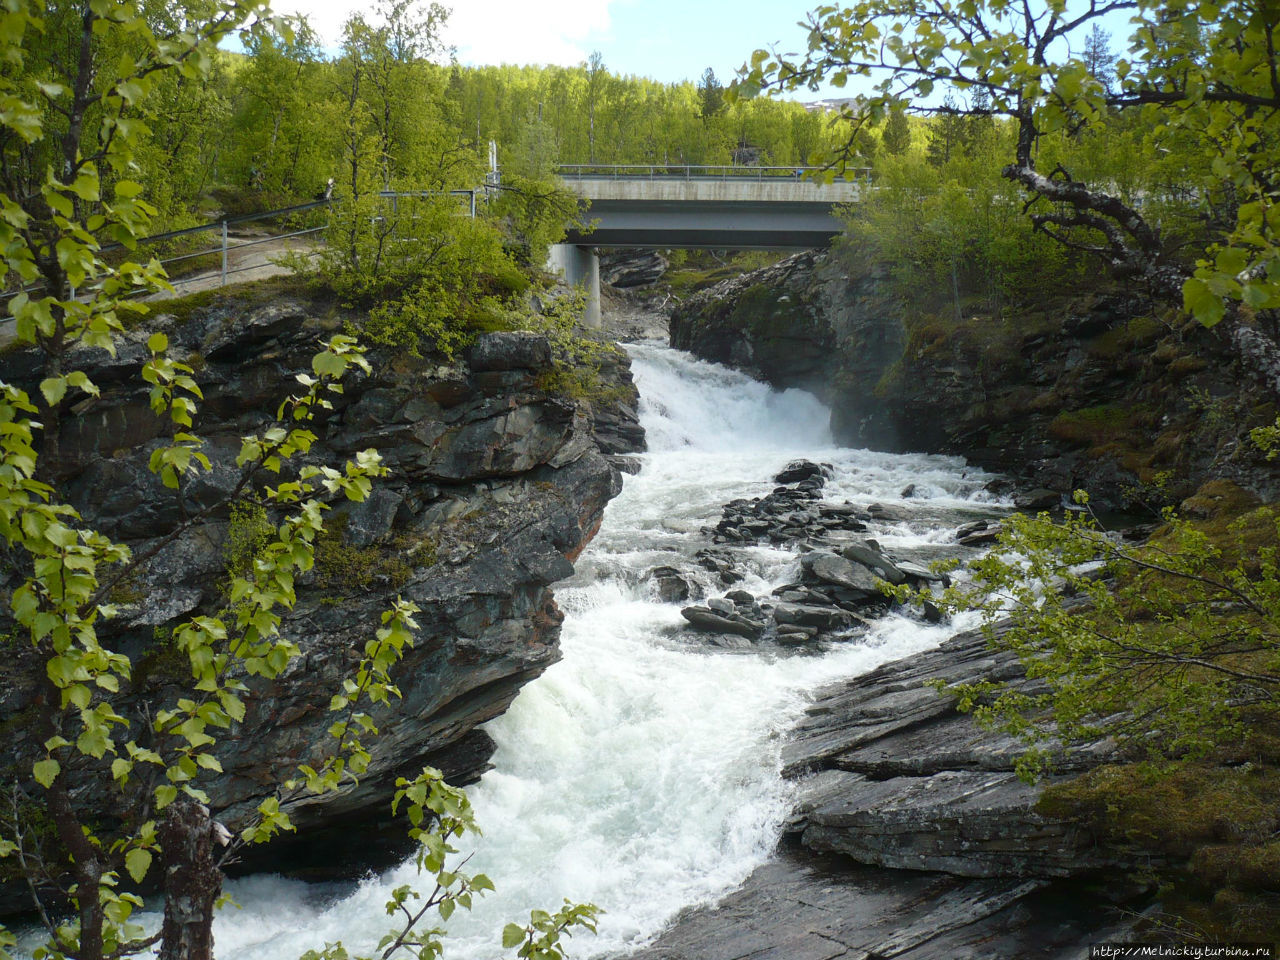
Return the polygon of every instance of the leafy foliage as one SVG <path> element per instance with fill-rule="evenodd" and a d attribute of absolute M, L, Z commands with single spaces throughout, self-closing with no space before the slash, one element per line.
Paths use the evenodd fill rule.
<path fill-rule="evenodd" d="M 1020 772 L 1031 778 L 1044 770 L 1056 741 L 1077 742 L 1112 736 L 1129 755 L 1172 763 L 1202 758 L 1223 743 L 1236 742 L 1261 716 L 1275 716 L 1280 688 L 1280 513 L 1261 507 L 1235 519 L 1198 525 L 1166 511 L 1164 527 L 1145 544 L 1133 546 L 1104 531 L 1090 515 L 1075 515 L 1055 523 L 1047 515 L 1011 517 L 1006 523 L 995 551 L 968 564 L 973 581 L 947 591 L 947 605 L 984 610 L 988 637 L 995 648 L 1016 652 L 1031 679 L 1043 683 L 1043 693 L 989 682 L 952 688 L 961 709 L 1024 739 L 1030 748 L 1020 763 Z"/>
<path fill-rule="evenodd" d="M 1009 133 L 981 119 L 956 117 L 945 121 L 954 124 L 955 145 L 945 156 L 934 154 L 932 138 L 927 150 L 912 150 L 896 155 L 886 150 L 876 156 L 873 168 L 876 187 L 861 200 L 842 209 L 847 235 L 837 244 L 842 256 L 852 260 L 887 264 L 901 294 L 919 309 L 928 309 L 931 298 L 951 306 L 950 314 L 958 321 L 976 308 L 999 315 L 1008 306 L 1079 281 L 1082 273 L 1075 256 L 1038 235 L 1024 214 L 1024 200 L 1018 188 L 999 175 L 996 157 L 1008 146 Z"/>
<path fill-rule="evenodd" d="M 1073 9 L 1063 0 L 1042 5 L 1026 0 L 993 0 L 955 5 L 948 0 L 917 0 L 904 4 L 867 0 L 845 8 L 824 6 L 811 16 L 808 50 L 798 59 L 757 50 L 746 73 L 745 88 L 814 89 L 824 79 L 841 87 L 853 77 L 872 78 L 874 91 L 847 111 L 851 126 L 842 153 L 851 158 L 860 127 L 881 122 L 901 99 L 928 113 L 1006 117 L 1016 133 L 1004 155 L 1002 175 L 1028 192 L 1030 220 L 1036 229 L 1068 246 L 1102 256 L 1123 276 L 1140 278 L 1162 296 L 1178 289 L 1186 308 L 1208 326 L 1220 321 L 1232 300 L 1254 310 L 1280 306 L 1275 171 L 1280 140 L 1280 89 L 1275 85 L 1277 21 L 1273 4 L 1253 2 L 1201 3 L 1196 0 L 1119 0 Z M 1113 181 L 1038 155 L 1042 138 L 1063 134 L 1074 137 L 1123 124 L 1128 116 L 1145 129 L 1144 155 L 1152 160 L 1173 151 L 1182 162 L 1182 185 L 1202 227 L 1196 241 L 1204 252 L 1190 277 L 1176 259 L 1177 239 L 1166 236 L 1157 209 L 1161 195 L 1122 195 Z M 1135 10 L 1130 59 L 1111 61 L 1098 30 L 1100 18 L 1121 9 Z M 968 107 L 936 106 L 935 90 L 972 94 Z"/>

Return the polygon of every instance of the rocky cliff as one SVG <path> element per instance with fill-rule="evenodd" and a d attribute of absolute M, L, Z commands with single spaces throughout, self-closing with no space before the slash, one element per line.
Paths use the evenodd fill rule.
<path fill-rule="evenodd" d="M 884 267 L 855 264 L 846 254 L 809 251 L 702 291 L 677 307 L 670 324 L 672 345 L 753 372 L 776 386 L 810 388 L 832 407 L 834 429 L 840 442 L 877 449 L 961 454 L 982 466 L 1012 475 L 1024 485 L 1065 494 L 1085 486 L 1098 502 L 1118 507 L 1182 500 L 1210 478 L 1227 478 L 1268 500 L 1279 493 L 1274 475 L 1247 439 L 1248 429 L 1273 421 L 1276 411 L 1275 322 L 1252 318 L 1206 330 L 1169 310 L 1114 288 L 1046 298 L 997 315 L 931 314 L 926 292 L 909 304 L 899 296 Z"/>
<path fill-rule="evenodd" d="M 254 684 L 246 718 L 218 743 L 224 775 L 207 784 L 215 815 L 234 829 L 298 764 L 319 761 L 327 739 L 329 699 L 355 665 L 383 610 L 399 594 L 422 607 L 415 643 L 393 675 L 404 698 L 377 719 L 382 734 L 369 740 L 373 762 L 358 786 L 291 805 L 298 833 L 268 850 L 273 870 L 289 863 L 358 871 L 402 843 L 403 829 L 384 824 L 395 778 L 431 763 L 456 783 L 470 783 L 485 769 L 492 745 L 478 725 L 502 713 L 520 688 L 558 659 L 559 612 L 549 587 L 572 572 L 572 562 L 597 529 L 606 503 L 621 489 L 618 470 L 606 459 L 643 446 L 626 357 L 602 365 L 611 402 L 594 408 L 542 388 L 553 361 L 547 339 L 527 333 L 482 334 L 463 360 L 448 361 L 373 354 L 374 374 L 354 380 L 319 426 L 308 462 L 339 463 L 365 447 L 377 447 L 391 473 L 363 504 L 335 503 L 312 570 L 299 584 L 297 606 L 284 615 L 283 633 L 300 645 L 303 655 L 276 681 Z M 62 420 L 56 472 L 72 503 L 101 530 L 141 551 L 171 530 L 181 517 L 223 497 L 234 481 L 240 436 L 266 426 L 325 336 L 341 329 L 344 319 L 331 305 L 292 297 L 257 303 L 230 295 L 147 322 L 168 332 L 172 354 L 191 364 L 204 391 L 203 418 L 196 424 L 214 468 L 177 499 L 146 468 L 163 426 L 148 410 L 147 387 L 138 377 L 147 331 L 128 336 L 113 360 L 98 352 L 78 358 L 102 389 L 102 398 L 84 401 Z M 121 711 L 136 718 L 178 696 L 187 669 L 165 639 L 180 621 L 225 605 L 229 535 L 239 520 L 222 511 L 166 546 L 140 576 L 115 591 L 123 612 L 102 631 L 136 666 Z M 11 762 L 31 747 L 23 720 L 34 692 L 9 682 L 0 689 L 0 713 Z M 6 356 L 2 378 L 30 384 L 37 374 L 32 354 Z"/>

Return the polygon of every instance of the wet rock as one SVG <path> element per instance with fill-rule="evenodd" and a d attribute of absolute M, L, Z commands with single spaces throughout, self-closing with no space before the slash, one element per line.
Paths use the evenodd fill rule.
<path fill-rule="evenodd" d="M 815 550 L 801 558 L 801 565 L 807 577 L 822 583 L 838 586 L 855 601 L 873 601 L 883 599 L 883 594 L 879 588 L 876 575 L 866 566 L 853 563 L 841 556 Z"/>
<path fill-rule="evenodd" d="M 700 643 L 728 650 L 751 650 L 753 645 L 751 639 L 741 635 L 730 633 L 701 633 L 697 634 Z"/>
<path fill-rule="evenodd" d="M 840 555 L 846 559 L 869 569 L 878 577 L 895 585 L 906 582 L 907 574 L 869 541 L 865 543 L 850 543 L 841 548 Z"/>
<path fill-rule="evenodd" d="M 727 586 L 737 582 L 743 579 L 742 575 L 735 570 L 733 558 L 727 552 L 709 549 L 703 549 L 694 554 L 694 561 L 702 568 L 717 574 L 722 583 Z"/>
<path fill-rule="evenodd" d="M 726 633 L 744 637 L 750 640 L 758 639 L 763 632 L 763 626 L 751 623 L 744 618 L 736 616 L 727 616 L 705 607 L 692 606 L 681 609 L 682 616 L 696 629 L 714 633 Z"/>
<path fill-rule="evenodd" d="M 872 519 L 893 522 L 908 522 L 912 517 L 910 512 L 900 507 L 878 503 L 868 504 L 867 513 Z"/>
<path fill-rule="evenodd" d="M 623 474 L 634 475 L 639 473 L 642 468 L 642 464 L 640 460 L 635 457 L 627 455 L 611 455 L 605 458 L 613 467 Z"/>
<path fill-rule="evenodd" d="M 740 889 L 717 903 L 686 912 L 650 946 L 630 955 L 633 960 L 1012 960 L 1031 957 L 1060 958 L 1085 956 L 1090 943 L 1124 940 L 1132 922 L 1130 912 L 1082 899 L 1078 892 L 1060 893 L 1040 879 L 966 879 L 943 874 L 887 870 L 849 864 L 844 858 L 803 855 L 784 847 L 779 857 L 754 870 Z"/>
<path fill-rule="evenodd" d="M 816 639 L 819 634 L 818 628 L 796 624 L 778 624 L 775 635 L 776 641 L 780 644 L 790 646 L 806 644 Z"/>
<path fill-rule="evenodd" d="M 591 433 L 601 452 L 616 458 L 610 460 L 621 472 L 633 474 L 640 470 L 640 462 L 620 455 L 637 453 L 646 450 L 645 434 L 638 417 L 639 396 L 630 368 L 629 360 L 623 350 L 601 352 L 598 357 L 595 376 L 603 388 L 601 395 L 593 399 L 590 407 Z"/>
<path fill-rule="evenodd" d="M 959 527 L 956 532 L 956 541 L 962 545 L 970 547 L 984 546 L 993 544 L 997 541 L 1000 529 L 999 525 L 986 520 L 978 520 Z"/>
<path fill-rule="evenodd" d="M 837 631 L 853 626 L 856 621 L 854 617 L 846 611 L 835 608 L 783 602 L 777 604 L 773 611 L 774 619 L 779 625 L 788 624 L 813 627 L 823 632 Z"/>
<path fill-rule="evenodd" d="M 946 573 L 937 573 L 919 564 L 908 561 L 895 561 L 896 568 L 911 581 L 927 583 L 939 583 L 945 586 L 950 586 L 952 580 Z"/>
<path fill-rule="evenodd" d="M 812 481 L 807 489 L 814 489 L 823 486 L 826 480 L 833 475 L 833 467 L 828 464 L 820 464 L 805 460 L 798 460 L 790 463 L 774 477 L 774 482 L 781 484 L 795 484 L 804 481 Z"/>
<path fill-rule="evenodd" d="M 545 369 L 551 363 L 551 344 L 545 336 L 523 331 L 503 331 L 479 334 L 468 351 L 469 365 L 474 372 L 484 372 Z"/>
<path fill-rule="evenodd" d="M 784 776 L 823 773 L 804 788 L 792 822 L 808 848 L 837 851 L 865 863 L 904 869 L 937 870 L 963 876 L 1067 877 L 1112 865 L 1093 852 L 1093 840 L 1075 825 L 1043 817 L 1034 809 L 1043 786 L 1029 786 L 1018 780 L 1013 768 L 1022 746 L 1006 736 L 990 734 L 956 711 L 953 699 L 926 686 L 930 683 L 1008 682 L 1027 693 L 1036 690 L 1012 653 L 991 651 L 979 630 L 958 635 L 933 651 L 885 665 L 861 677 L 832 686 L 819 695 L 783 752 Z M 1107 761 L 1113 747 L 1106 741 L 1071 751 L 1067 762 L 1070 769 L 1083 769 Z"/>
<path fill-rule="evenodd" d="M 676 603 L 689 599 L 692 593 L 690 582 L 677 568 L 669 566 L 660 566 L 649 571 L 648 578 L 656 584 L 656 589 L 659 600 L 665 603 Z"/>
<path fill-rule="evenodd" d="M 1011 773 L 947 771 L 928 777 L 899 777 L 875 782 L 850 772 L 843 790 L 834 798 L 808 812 L 801 841 L 812 850 L 843 853 L 862 863 L 901 869 L 934 870 L 965 877 L 1069 877 L 1115 865 L 1113 861 L 1094 852 L 1094 839 L 1072 823 L 1047 818 L 1034 811 L 1042 787 L 1029 786 Z"/>
<path fill-rule="evenodd" d="M 1015 497 L 1015 506 L 1022 510 L 1033 511 L 1048 510 L 1060 506 L 1062 501 L 1062 495 L 1056 491 L 1041 487 L 1022 493 Z"/>

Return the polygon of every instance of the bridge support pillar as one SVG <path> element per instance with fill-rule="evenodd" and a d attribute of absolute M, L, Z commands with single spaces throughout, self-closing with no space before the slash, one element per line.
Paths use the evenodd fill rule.
<path fill-rule="evenodd" d="M 588 327 L 598 328 L 602 325 L 599 261 L 593 248 L 571 244 L 557 244 L 550 247 L 547 267 L 551 272 L 561 274 L 566 284 L 580 286 L 585 290 L 587 301 L 584 321 Z"/>

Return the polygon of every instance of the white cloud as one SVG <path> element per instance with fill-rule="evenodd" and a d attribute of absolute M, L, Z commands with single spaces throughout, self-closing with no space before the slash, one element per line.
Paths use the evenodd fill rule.
<path fill-rule="evenodd" d="M 306 16 L 310 24 L 317 32 L 321 38 L 322 44 L 328 47 L 336 47 L 340 41 L 342 25 L 351 14 L 358 10 L 367 11 L 370 5 L 349 0 L 272 0 L 272 12 L 279 15 L 301 14 Z"/>
<path fill-rule="evenodd" d="M 600 38 L 609 28 L 609 0 L 456 0 L 451 4 L 446 0 L 443 5 L 452 9 L 444 40 L 456 47 L 459 61 L 470 64 L 513 63 L 551 63 L 569 65 L 583 61 L 598 44 L 592 38 Z M 355 11 L 370 12 L 373 3 L 354 0 L 274 0 L 271 7 L 278 14 L 305 14 L 328 48 L 335 47 L 339 41 L 342 23 Z"/>
<path fill-rule="evenodd" d="M 459 61 L 474 64 L 510 63 L 551 63 L 569 65 L 585 60 L 593 47 L 592 39 L 606 33 L 609 27 L 609 0 L 459 0 L 454 5 L 447 36 L 457 48 Z"/>

